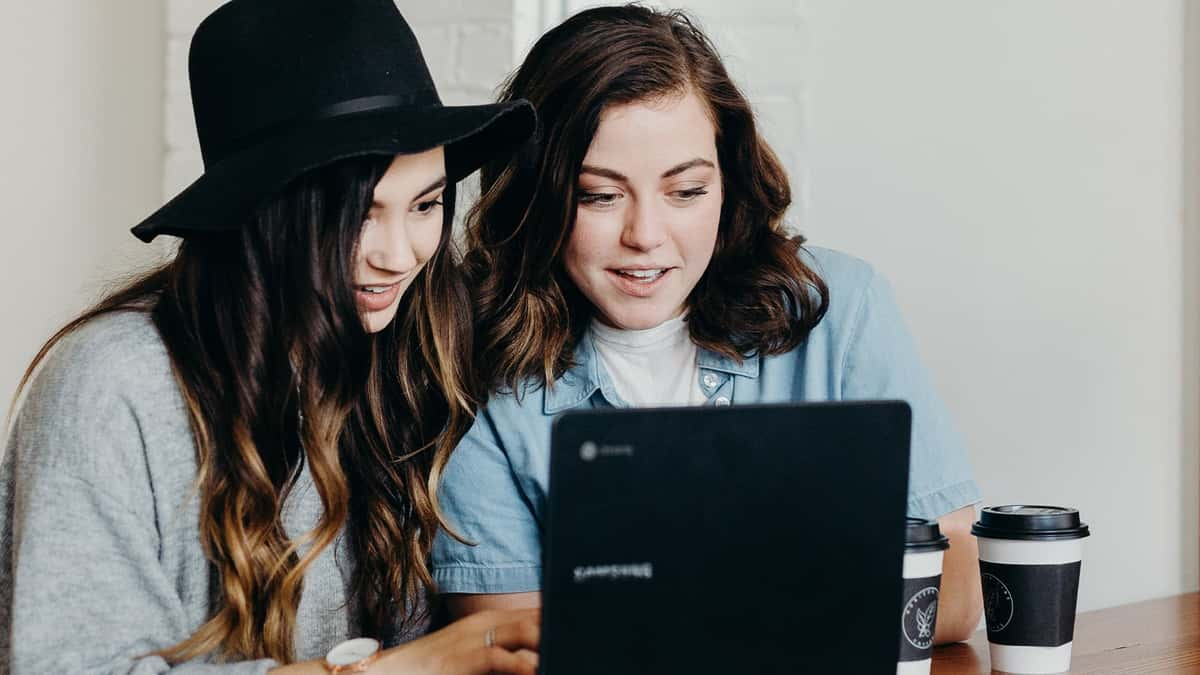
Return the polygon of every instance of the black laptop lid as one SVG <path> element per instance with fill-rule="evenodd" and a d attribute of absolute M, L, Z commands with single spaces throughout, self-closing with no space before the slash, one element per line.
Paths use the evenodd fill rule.
<path fill-rule="evenodd" d="M 897 654 L 911 413 L 904 402 L 860 402 L 721 407 L 582 411 L 563 414 L 554 424 L 544 562 L 541 673 L 549 675 L 709 673 L 894 672 Z"/>

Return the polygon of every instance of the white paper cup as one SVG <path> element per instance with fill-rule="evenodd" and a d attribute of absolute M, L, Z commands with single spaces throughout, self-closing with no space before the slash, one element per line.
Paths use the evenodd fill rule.
<path fill-rule="evenodd" d="M 985 508 L 972 531 L 977 535 L 991 663 L 993 669 L 1011 673 L 1030 674 L 1058 673 L 1069 671 L 1084 537 L 1089 535 L 1088 527 L 1080 522 L 1077 511 L 1060 507 L 1028 506 L 1005 506 Z"/>
<path fill-rule="evenodd" d="M 936 522 L 909 518 L 906 533 L 906 547 L 903 565 L 903 606 L 900 618 L 900 650 L 896 675 L 928 675 L 931 667 L 931 654 L 936 619 L 944 552 L 949 546 L 948 540 L 941 534 Z"/>

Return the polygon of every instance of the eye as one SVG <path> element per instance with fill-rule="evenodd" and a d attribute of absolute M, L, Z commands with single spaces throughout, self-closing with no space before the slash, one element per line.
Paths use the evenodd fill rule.
<path fill-rule="evenodd" d="M 580 191 L 577 201 L 581 204 L 599 207 L 601 208 L 608 207 L 616 203 L 616 201 L 622 198 L 622 195 L 618 193 L 602 192 L 588 192 Z"/>
<path fill-rule="evenodd" d="M 429 214 L 444 204 L 439 197 L 430 200 L 419 202 L 413 206 L 411 210 L 416 213 L 423 215 Z"/>
<path fill-rule="evenodd" d="M 686 202 L 695 200 L 701 196 L 708 194 L 708 191 L 703 187 L 697 187 L 688 189 L 675 191 L 670 193 L 671 197 L 678 201 Z"/>

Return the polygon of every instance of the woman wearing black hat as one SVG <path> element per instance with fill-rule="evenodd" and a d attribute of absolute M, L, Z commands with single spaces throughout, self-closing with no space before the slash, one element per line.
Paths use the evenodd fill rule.
<path fill-rule="evenodd" d="M 537 613 L 509 612 L 468 619 L 425 637 L 428 553 L 442 521 L 435 492 L 450 450 L 469 424 L 475 406 L 468 299 L 448 247 L 454 183 L 488 159 L 508 153 L 530 134 L 535 122 L 528 102 L 456 108 L 442 107 L 415 39 L 391 0 L 232 0 L 205 20 L 192 41 L 189 76 L 206 173 L 133 231 L 146 242 L 164 232 L 183 239 L 175 259 L 112 294 L 50 338 L 21 383 L 29 385 L 0 469 L 0 672 L 261 672 L 534 673 Z"/>

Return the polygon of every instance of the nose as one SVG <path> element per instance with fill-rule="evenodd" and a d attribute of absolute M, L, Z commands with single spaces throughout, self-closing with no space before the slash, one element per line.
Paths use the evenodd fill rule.
<path fill-rule="evenodd" d="M 406 274 L 417 266 L 418 262 L 407 227 L 402 219 L 392 219 L 392 220 L 376 222 L 364 236 L 365 260 L 371 267 L 396 274 Z"/>
<path fill-rule="evenodd" d="M 621 236 L 621 243 L 625 246 L 640 251 L 650 251 L 662 245 L 665 241 L 667 233 L 660 216 L 655 211 L 652 204 L 643 202 L 628 210 L 628 214 Z"/>

